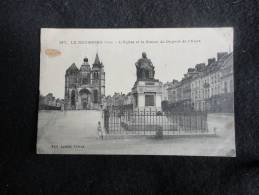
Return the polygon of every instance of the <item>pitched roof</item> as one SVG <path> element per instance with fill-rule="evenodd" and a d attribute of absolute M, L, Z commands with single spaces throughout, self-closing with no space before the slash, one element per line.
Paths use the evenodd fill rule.
<path fill-rule="evenodd" d="M 66 71 L 66 74 L 75 74 L 79 72 L 79 70 L 75 64 L 74 62 Z"/>

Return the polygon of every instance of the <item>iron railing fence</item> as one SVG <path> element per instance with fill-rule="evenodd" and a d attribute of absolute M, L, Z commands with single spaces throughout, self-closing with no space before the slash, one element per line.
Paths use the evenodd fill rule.
<path fill-rule="evenodd" d="M 204 133 L 208 132 L 207 116 L 206 112 L 195 111 L 191 112 L 165 112 L 150 110 L 139 110 L 125 111 L 117 109 L 115 110 L 104 110 L 104 125 L 105 131 L 107 135 L 112 134 L 129 134 L 152 135 L 161 134 L 165 135 L 186 134 L 191 134 Z"/>

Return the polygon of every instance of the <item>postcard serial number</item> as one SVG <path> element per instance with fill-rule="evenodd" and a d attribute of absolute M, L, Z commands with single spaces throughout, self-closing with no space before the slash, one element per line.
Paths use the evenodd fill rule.
<path fill-rule="evenodd" d="M 73 149 L 71 148 L 81 149 L 85 148 L 85 145 L 64 145 L 52 144 L 51 147 L 53 149 Z"/>

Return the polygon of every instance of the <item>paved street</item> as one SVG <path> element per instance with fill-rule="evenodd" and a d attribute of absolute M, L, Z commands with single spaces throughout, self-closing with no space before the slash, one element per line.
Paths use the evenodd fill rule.
<path fill-rule="evenodd" d="M 230 114 L 210 114 L 208 117 L 208 125 L 211 130 L 216 129 L 217 136 L 211 137 L 173 137 L 161 139 L 156 139 L 149 137 L 141 136 L 112 138 L 107 138 L 103 140 L 98 139 L 97 134 L 97 123 L 101 118 L 101 113 L 98 111 L 68 111 L 64 112 L 58 111 L 39 111 L 38 128 L 38 140 L 37 149 L 38 153 L 55 153 L 70 154 L 74 153 L 79 154 L 129 154 L 180 155 L 191 155 L 198 156 L 202 155 L 211 156 L 235 156 L 234 116 Z"/>

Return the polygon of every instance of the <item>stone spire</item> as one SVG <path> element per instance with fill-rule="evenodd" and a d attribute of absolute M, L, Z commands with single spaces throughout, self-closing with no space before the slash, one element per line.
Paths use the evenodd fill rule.
<path fill-rule="evenodd" d="M 99 57 L 97 52 L 96 55 L 95 59 L 94 64 L 100 64 L 100 62 Z"/>
<path fill-rule="evenodd" d="M 95 60 L 93 64 L 93 69 L 94 67 L 101 68 L 103 67 L 103 65 L 100 61 L 98 54 L 97 52 L 96 55 Z"/>

